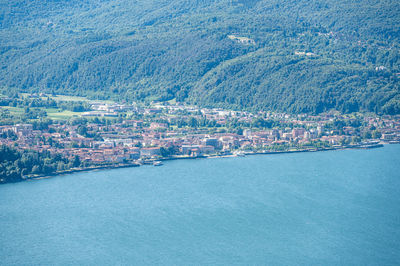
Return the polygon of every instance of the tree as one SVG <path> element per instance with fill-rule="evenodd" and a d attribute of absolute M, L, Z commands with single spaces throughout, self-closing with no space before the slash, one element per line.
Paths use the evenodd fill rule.
<path fill-rule="evenodd" d="M 197 128 L 198 126 L 198 122 L 196 118 L 192 117 L 190 117 L 188 123 L 189 126 L 193 128 Z"/>
<path fill-rule="evenodd" d="M 240 127 L 237 128 L 235 133 L 239 135 L 243 135 L 243 129 Z"/>
<path fill-rule="evenodd" d="M 166 157 L 170 155 L 168 149 L 167 149 L 163 147 L 160 148 L 161 155 L 162 157 Z"/>
<path fill-rule="evenodd" d="M 73 167 L 79 167 L 81 163 L 79 156 L 76 155 L 74 158 L 73 163 Z"/>
<path fill-rule="evenodd" d="M 370 131 L 368 131 L 368 130 L 363 133 L 363 138 L 366 139 L 371 139 L 372 135 Z"/>
<path fill-rule="evenodd" d="M 144 147 L 143 146 L 141 142 L 137 142 L 134 146 L 140 148 Z"/>
<path fill-rule="evenodd" d="M 376 130 L 375 129 L 372 133 L 372 138 L 377 139 L 379 139 L 381 136 L 382 135 L 380 131 Z"/>
<path fill-rule="evenodd" d="M 32 173 L 35 174 L 39 174 L 40 172 L 40 167 L 38 165 L 34 165 L 32 168 Z"/>
<path fill-rule="evenodd" d="M 64 162 L 59 162 L 57 166 L 57 171 L 61 171 L 65 170 L 65 166 Z"/>
<path fill-rule="evenodd" d="M 87 136 L 87 127 L 83 125 L 79 125 L 77 131 L 78 134 L 82 136 Z"/>

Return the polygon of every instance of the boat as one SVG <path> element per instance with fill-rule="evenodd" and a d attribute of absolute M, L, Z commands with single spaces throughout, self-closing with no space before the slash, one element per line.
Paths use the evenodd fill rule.
<path fill-rule="evenodd" d="M 235 156 L 240 157 L 244 157 L 245 155 L 246 154 L 242 151 L 238 151 L 240 152 L 236 152 L 235 155 Z"/>
<path fill-rule="evenodd" d="M 160 161 L 154 161 L 153 164 L 153 166 L 160 166 L 164 164 Z"/>

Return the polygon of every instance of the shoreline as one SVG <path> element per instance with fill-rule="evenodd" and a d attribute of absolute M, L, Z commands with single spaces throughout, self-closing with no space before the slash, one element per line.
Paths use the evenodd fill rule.
<path fill-rule="evenodd" d="M 61 172 L 56 172 L 51 174 L 41 175 L 36 176 L 28 178 L 24 181 L 28 181 L 46 179 L 57 176 L 67 175 L 82 172 L 87 172 L 100 170 L 104 170 L 122 168 L 139 167 L 140 165 L 136 163 L 130 163 L 128 164 L 109 165 L 107 166 L 99 166 L 84 168 L 76 169 L 72 169 Z"/>
<path fill-rule="evenodd" d="M 49 174 L 32 176 L 20 181 L 14 182 L 2 183 L 4 184 L 17 183 L 25 181 L 30 181 L 46 179 L 58 176 L 74 174 L 75 173 L 96 171 L 99 170 L 110 170 L 114 169 L 123 168 L 139 167 L 142 165 L 151 165 L 155 161 L 163 161 L 182 160 L 205 159 L 228 158 L 238 157 L 242 157 L 250 155 L 264 155 L 285 154 L 296 153 L 313 152 L 330 151 L 339 150 L 362 149 L 371 149 L 380 148 L 393 143 L 378 143 L 380 144 L 364 145 L 358 145 L 343 147 L 321 148 L 298 150 L 274 151 L 248 152 L 244 152 L 243 156 L 239 156 L 234 154 L 210 155 L 204 155 L 193 157 L 188 156 L 164 157 L 166 158 L 151 159 L 146 161 L 142 164 L 136 163 L 117 164 L 113 165 L 97 166 L 85 168 L 72 169 L 61 172 L 57 172 Z"/>

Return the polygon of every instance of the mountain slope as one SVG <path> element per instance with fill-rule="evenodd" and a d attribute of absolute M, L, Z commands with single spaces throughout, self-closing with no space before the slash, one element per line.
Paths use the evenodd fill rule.
<path fill-rule="evenodd" d="M 168 1 L 162 0 L 134 1 L 122 0 L 84 1 L 48 0 L 40 1 L 19 0 L 0 2 L 0 84 L 8 90 L 43 91 L 134 100 L 166 100 L 174 98 L 203 105 L 294 112 L 321 112 L 333 108 L 345 112 L 360 111 L 373 111 L 381 113 L 400 113 L 399 67 L 400 63 L 399 46 L 400 4 L 396 1 L 380 1 L 374 0 L 357 2 L 346 0 L 305 1 L 284 0 L 188 1 L 180 0 Z"/>

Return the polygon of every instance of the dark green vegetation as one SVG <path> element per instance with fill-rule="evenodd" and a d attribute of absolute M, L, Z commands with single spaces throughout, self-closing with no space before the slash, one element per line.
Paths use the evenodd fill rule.
<path fill-rule="evenodd" d="M 50 152 L 27 151 L 29 150 L 20 151 L 6 146 L 0 146 L 0 183 L 15 182 L 24 180 L 28 176 L 34 174 L 50 174 L 56 171 L 61 171 L 80 166 L 80 162 L 79 157 L 75 157 L 74 160 L 69 161 L 68 159 L 59 154 L 50 154 Z"/>
<path fill-rule="evenodd" d="M 24 0 L 4 1 L 0 5 L 0 83 L 10 91 L 39 91 L 88 96 L 92 98 L 147 101 L 176 99 L 206 106 L 317 113 L 331 109 L 336 109 L 343 112 L 366 111 L 389 114 L 400 113 L 399 69 L 400 64 L 399 49 L 400 2 L 393 0 L 352 1 L 348 0 L 221 0 L 175 1 L 155 0 L 144 1 L 110 0 L 95 1 L 91 0 L 52 0 L 34 1 Z M 248 44 L 244 44 L 235 39 L 229 39 L 228 35 L 251 38 Z"/>

